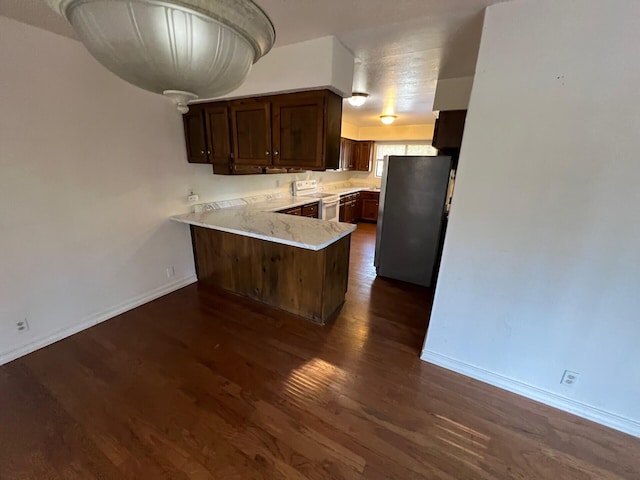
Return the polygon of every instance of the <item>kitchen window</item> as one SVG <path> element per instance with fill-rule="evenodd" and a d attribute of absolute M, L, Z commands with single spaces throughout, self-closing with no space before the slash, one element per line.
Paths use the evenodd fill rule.
<path fill-rule="evenodd" d="M 382 177 L 384 163 L 383 161 L 385 156 L 392 155 L 415 155 L 434 156 L 438 154 L 437 149 L 431 146 L 431 141 L 428 141 L 428 143 L 424 142 L 399 143 L 397 142 L 376 142 L 376 148 L 375 177 Z"/>

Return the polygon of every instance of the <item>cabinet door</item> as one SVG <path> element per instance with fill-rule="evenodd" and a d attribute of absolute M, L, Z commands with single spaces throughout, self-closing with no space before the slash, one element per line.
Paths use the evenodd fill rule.
<path fill-rule="evenodd" d="M 341 222 L 345 222 L 346 214 L 346 204 L 341 202 L 339 208 L 339 221 Z"/>
<path fill-rule="evenodd" d="M 281 213 L 289 215 L 301 216 L 303 215 L 302 211 L 302 207 L 296 207 L 292 208 L 280 211 L 277 213 Z"/>
<path fill-rule="evenodd" d="M 372 221 L 377 221 L 378 215 L 378 201 L 374 199 L 364 198 L 362 201 L 362 219 Z"/>
<path fill-rule="evenodd" d="M 357 221 L 361 219 L 362 217 L 362 199 L 360 193 L 357 193 L 356 196 L 355 207 L 354 220 Z"/>
<path fill-rule="evenodd" d="M 352 223 L 356 222 L 357 218 L 356 213 L 356 203 L 355 199 L 350 202 L 350 215 L 349 222 Z"/>
<path fill-rule="evenodd" d="M 303 167 L 313 169 L 323 169 L 323 117 L 324 101 L 322 96 L 293 94 L 274 98 L 272 103 L 273 153 L 273 164 L 277 166 L 292 167 Z"/>
<path fill-rule="evenodd" d="M 234 152 L 234 163 L 241 165 L 268 166 L 272 164 L 271 147 L 271 119 L 269 102 L 244 102 L 240 101 L 231 105 L 231 124 Z"/>
<path fill-rule="evenodd" d="M 221 163 L 228 164 L 231 158 L 231 143 L 229 123 L 229 113 L 227 104 L 208 106 L 204 107 L 204 115 L 206 128 L 209 158 L 212 163 Z"/>
<path fill-rule="evenodd" d="M 314 204 L 310 204 L 302 206 L 302 215 L 306 217 L 315 218 L 319 218 L 319 203 L 312 203 Z"/>
<path fill-rule="evenodd" d="M 183 117 L 184 128 L 188 162 L 191 163 L 209 163 L 209 158 L 207 154 L 206 128 L 202 109 L 196 106 L 192 106 L 189 111 Z"/>
<path fill-rule="evenodd" d="M 352 140 L 345 138 L 341 138 L 340 143 L 340 168 L 343 170 L 349 170 L 349 158 L 351 154 L 351 148 Z"/>
<path fill-rule="evenodd" d="M 358 154 L 356 158 L 356 170 L 361 171 L 369 171 L 370 169 L 372 153 L 373 153 L 374 142 L 370 141 L 363 141 L 359 143 Z"/>
<path fill-rule="evenodd" d="M 441 111 L 435 124 L 432 146 L 438 149 L 451 148 L 461 148 L 467 110 L 455 110 L 453 111 Z"/>
<path fill-rule="evenodd" d="M 351 141 L 350 156 L 349 154 L 348 161 L 348 170 L 355 170 L 356 168 L 356 160 L 359 155 L 360 149 L 360 142 L 356 141 Z"/>

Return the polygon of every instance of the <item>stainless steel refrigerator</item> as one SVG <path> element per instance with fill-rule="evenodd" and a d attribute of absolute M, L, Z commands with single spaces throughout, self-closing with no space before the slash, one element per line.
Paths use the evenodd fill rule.
<path fill-rule="evenodd" d="M 380 199 L 375 258 L 374 262 L 378 275 L 424 286 L 432 285 L 434 268 L 438 260 L 452 163 L 451 156 L 388 156 L 385 160 Z"/>

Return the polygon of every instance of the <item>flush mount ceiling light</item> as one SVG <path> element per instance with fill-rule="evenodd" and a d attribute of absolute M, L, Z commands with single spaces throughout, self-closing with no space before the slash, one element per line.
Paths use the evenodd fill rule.
<path fill-rule="evenodd" d="M 356 92 L 355 91 L 349 99 L 348 97 L 348 101 L 352 106 L 357 107 L 364 105 L 369 95 L 365 93 Z"/>
<path fill-rule="evenodd" d="M 393 123 L 397 117 L 396 115 L 382 115 L 379 117 L 382 123 L 386 125 L 389 125 Z"/>
<path fill-rule="evenodd" d="M 52 9 L 68 20 L 78 37 L 93 56 L 115 75 L 139 87 L 171 98 L 182 113 L 188 112 L 187 102 L 200 98 L 212 98 L 231 92 L 242 84 L 254 63 L 271 49 L 275 40 L 275 30 L 268 16 L 250 0 L 45 0 Z"/>

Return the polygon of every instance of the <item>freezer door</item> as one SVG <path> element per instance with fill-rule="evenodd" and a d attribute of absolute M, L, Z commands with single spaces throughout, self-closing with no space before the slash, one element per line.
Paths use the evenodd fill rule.
<path fill-rule="evenodd" d="M 377 271 L 380 276 L 387 277 L 425 286 L 430 286 L 439 245 L 452 158 L 443 156 L 427 157 L 408 156 L 402 157 L 391 156 L 386 159 L 383 191 L 380 204 L 382 216 L 378 224 L 379 229 L 376 250 L 376 261 Z"/>

